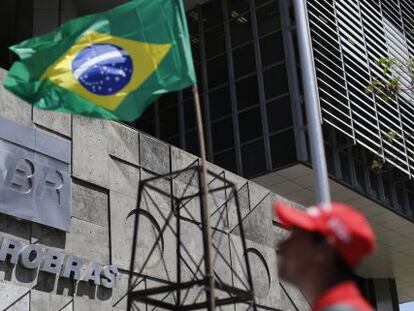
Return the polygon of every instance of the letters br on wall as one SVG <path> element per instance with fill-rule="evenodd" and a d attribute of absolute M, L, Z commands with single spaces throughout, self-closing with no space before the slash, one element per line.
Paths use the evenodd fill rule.
<path fill-rule="evenodd" d="M 0 116 L 0 213 L 6 214 L 66 231 L 70 229 L 70 216 L 71 186 L 69 169 L 71 158 L 71 146 L 69 141 L 33 127 L 24 126 L 4 118 Z"/>

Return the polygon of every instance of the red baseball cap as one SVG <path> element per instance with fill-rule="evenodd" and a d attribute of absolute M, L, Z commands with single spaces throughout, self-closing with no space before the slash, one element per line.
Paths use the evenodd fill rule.
<path fill-rule="evenodd" d="M 287 229 L 297 227 L 307 231 L 318 232 L 325 236 L 328 241 L 333 244 L 337 251 L 350 266 L 350 267 L 355 268 L 365 256 L 371 253 L 375 250 L 375 235 L 371 227 L 365 217 L 360 213 L 346 204 L 338 203 L 332 203 L 324 207 L 316 206 L 312 206 L 303 210 L 292 207 L 280 201 L 273 204 L 273 210 L 280 223 Z"/>

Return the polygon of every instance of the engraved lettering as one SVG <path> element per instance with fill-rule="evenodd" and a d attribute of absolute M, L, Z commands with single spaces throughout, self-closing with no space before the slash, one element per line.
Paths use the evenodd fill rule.
<path fill-rule="evenodd" d="M 33 163 L 30 160 L 21 158 L 17 162 L 15 168 L 8 172 L 8 177 L 6 177 L 6 182 L 11 188 L 24 194 L 27 194 L 31 192 L 33 188 L 33 176 L 35 171 Z"/>
<path fill-rule="evenodd" d="M 41 195 L 44 196 L 51 198 L 55 203 L 56 201 L 59 206 L 61 205 L 61 191 L 64 185 L 64 180 L 62 175 L 59 171 L 55 170 L 53 171 L 48 171 L 45 178 Z"/>

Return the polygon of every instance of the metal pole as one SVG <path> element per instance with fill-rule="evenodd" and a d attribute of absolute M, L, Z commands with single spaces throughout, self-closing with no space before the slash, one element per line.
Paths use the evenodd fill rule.
<path fill-rule="evenodd" d="M 304 88 L 304 93 L 309 134 L 312 163 L 314 173 L 316 196 L 317 203 L 324 205 L 330 202 L 330 197 L 328 177 L 323 140 L 319 107 L 319 103 L 315 71 L 313 57 L 310 32 L 306 8 L 306 0 L 294 0 L 294 6 L 296 22 L 296 30 L 300 55 L 302 76 Z"/>
<path fill-rule="evenodd" d="M 204 134 L 201 111 L 198 89 L 196 85 L 193 88 L 193 93 L 196 116 L 200 149 L 201 165 L 201 173 L 200 184 L 201 192 L 202 224 L 203 237 L 205 250 L 205 267 L 208 280 L 208 288 L 207 292 L 208 310 L 213 311 L 215 308 L 215 300 L 214 296 L 215 282 L 213 267 L 211 232 L 210 223 L 210 218 L 207 199 L 208 195 L 207 169 L 206 158 L 206 151 L 204 139 Z"/>

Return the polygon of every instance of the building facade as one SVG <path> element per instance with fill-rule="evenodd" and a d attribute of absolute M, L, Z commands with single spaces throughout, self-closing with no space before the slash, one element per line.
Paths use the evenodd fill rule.
<path fill-rule="evenodd" d="M 241 204 L 248 245 L 259 255 L 251 257 L 258 308 L 277 310 L 306 310 L 309 306 L 300 293 L 278 279 L 275 269 L 276 256 L 273 245 L 284 233 L 272 219 L 270 203 L 278 199 L 286 199 L 298 206 L 315 203 L 303 98 L 307 83 L 302 83 L 296 38 L 296 30 L 293 2 L 272 0 L 211 0 L 207 1 L 186 1 L 188 22 L 205 123 L 208 160 L 213 171 L 236 185 Z M 1 238 L 19 241 L 22 245 L 37 244 L 46 252 L 51 249 L 103 266 L 114 265 L 118 271 L 116 287 L 110 289 L 28 268 L 20 263 L 12 264 L 10 256 L 1 261 L 1 310 L 114 310 L 126 308 L 127 275 L 131 248 L 132 222 L 129 214 L 136 204 L 139 180 L 184 168 L 197 162 L 198 146 L 191 90 L 164 95 L 137 122 L 128 125 L 36 110 L 1 88 L 0 105 L 0 126 L 10 133 L 22 126 L 36 137 L 43 135 L 61 142 L 65 155 L 55 155 L 51 146 L 43 146 L 40 141 L 29 146 L 15 135 L 0 134 L 3 148 L 29 149 L 36 164 L 41 157 L 51 167 L 56 159 L 67 171 L 70 188 L 71 224 L 68 232 L 45 225 L 22 214 L 11 216 L 2 214 Z M 382 73 L 377 61 L 381 57 L 407 57 L 413 53 L 413 1 L 399 0 L 397 5 L 388 1 L 308 1 L 307 5 L 325 143 L 333 199 L 350 203 L 367 215 L 377 234 L 379 243 L 378 252 L 366 261 L 358 272 L 360 287 L 377 310 L 398 310 L 398 302 L 412 300 L 414 291 L 414 263 L 412 183 L 411 110 L 413 101 L 408 93 L 389 103 L 365 92 L 366 85 Z M 14 59 L 6 47 L 23 39 L 49 32 L 66 20 L 106 9 L 125 0 L 105 4 L 94 1 L 22 1 L 6 0 L 1 5 L 2 22 L 7 30 L 1 34 L 1 66 L 7 70 Z M 165 265 L 170 255 L 166 250 L 140 283 L 144 289 L 169 279 Z M 232 241 L 237 240 L 237 230 L 229 226 L 224 230 L 230 263 L 237 254 L 237 249 L 231 249 Z M 217 198 L 217 208 L 224 206 L 230 220 L 229 199 L 225 194 Z M 155 238 L 149 234 L 140 244 L 147 245 Z M 8 207 L 12 203 L 0 201 L 0 206 Z M 192 235 L 194 227 L 186 229 Z M 2 80 L 7 71 L 1 71 Z"/>

